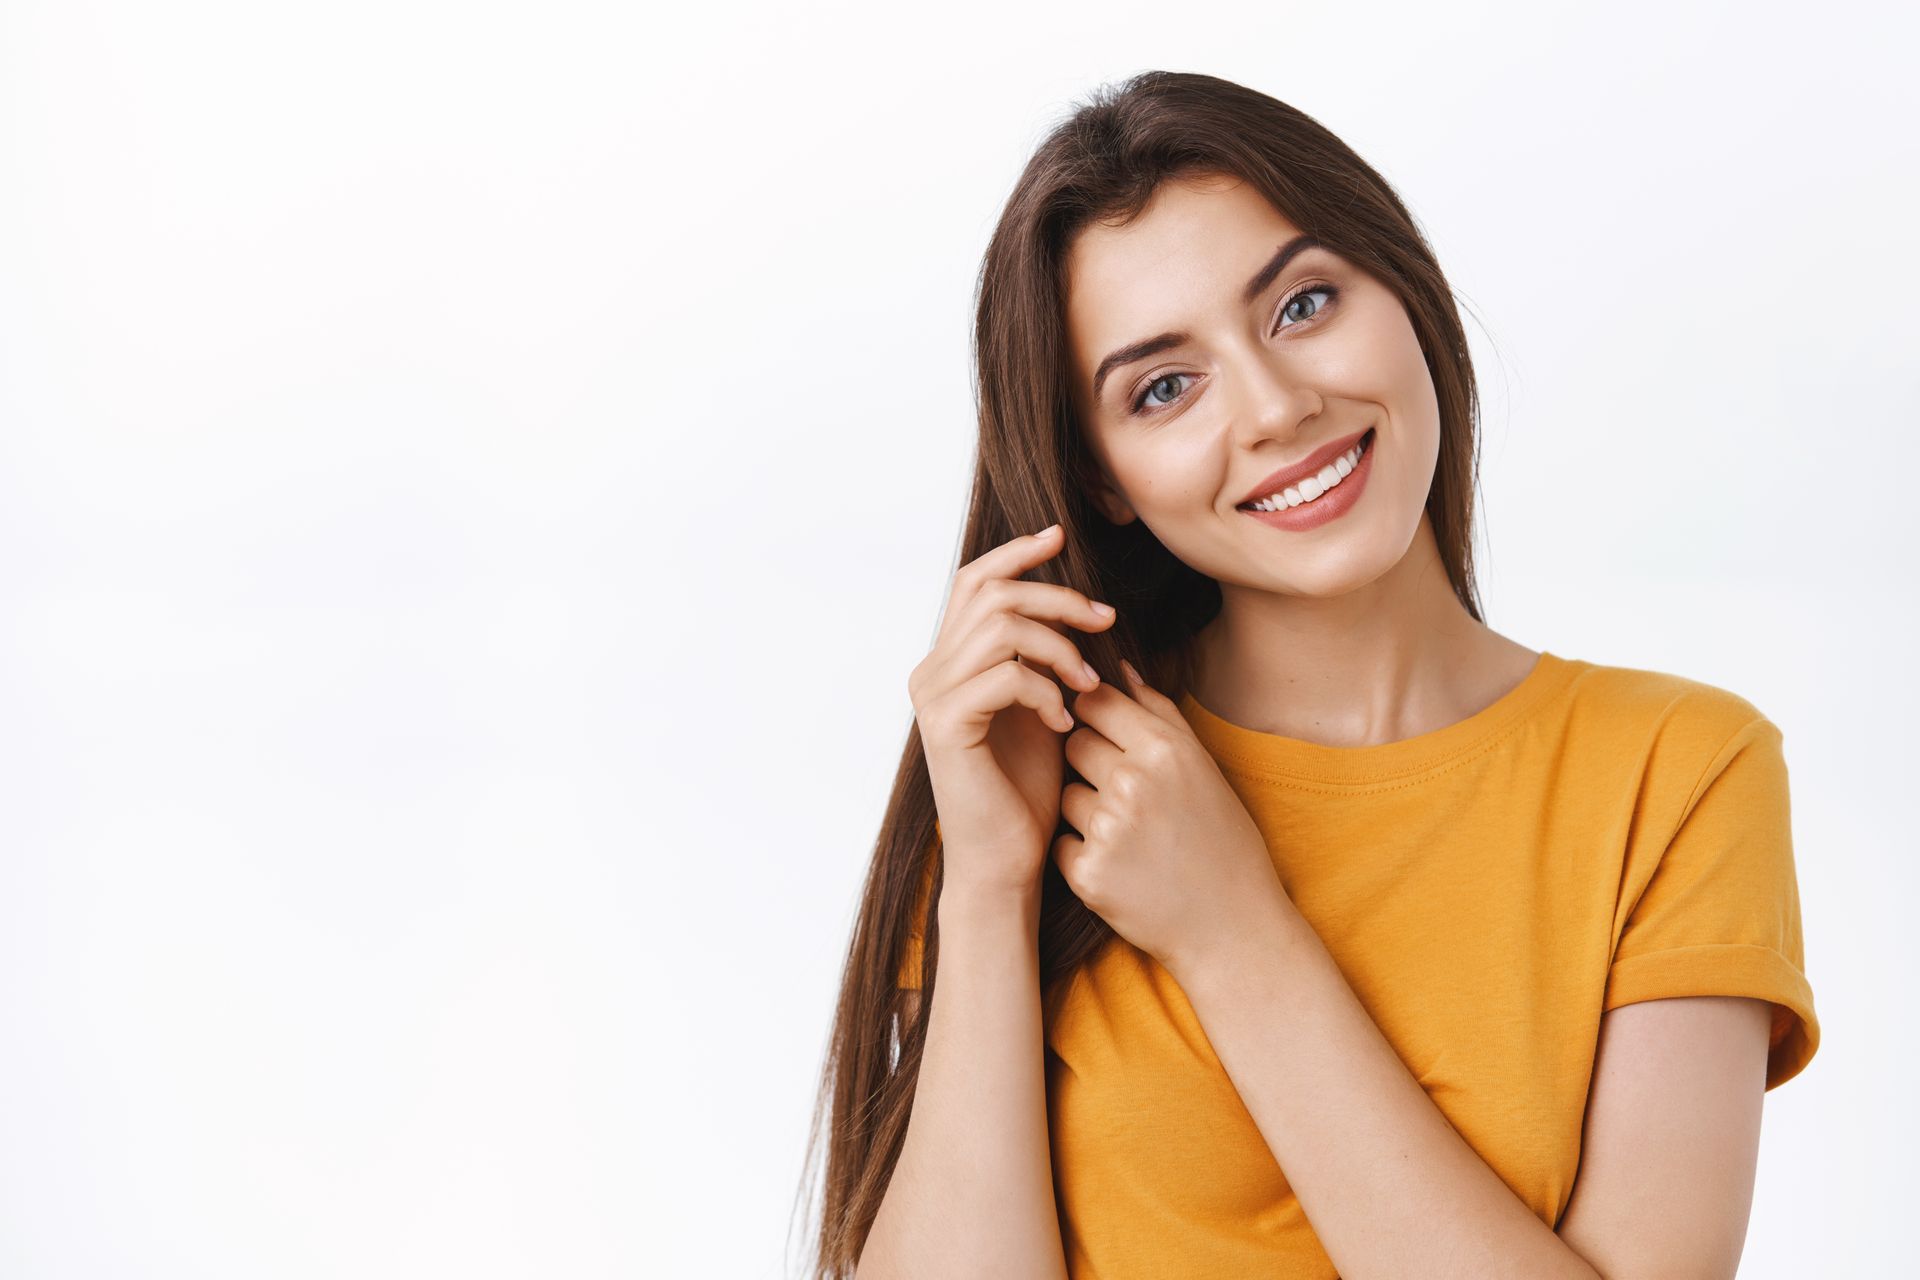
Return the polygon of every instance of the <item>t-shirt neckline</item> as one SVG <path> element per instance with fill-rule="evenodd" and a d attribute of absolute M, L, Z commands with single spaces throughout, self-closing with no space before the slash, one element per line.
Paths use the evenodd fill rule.
<path fill-rule="evenodd" d="M 1361 787 L 1404 783 L 1460 762 L 1494 744 L 1569 684 L 1581 663 L 1542 650 L 1526 677 L 1492 703 L 1464 719 L 1408 739 L 1359 747 L 1336 747 L 1283 735 L 1257 731 L 1229 722 L 1201 705 L 1189 691 L 1179 698 L 1180 709 L 1200 741 L 1224 766 L 1276 780 Z"/>

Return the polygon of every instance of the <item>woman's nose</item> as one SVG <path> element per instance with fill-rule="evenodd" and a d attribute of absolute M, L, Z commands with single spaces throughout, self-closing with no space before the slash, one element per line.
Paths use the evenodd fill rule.
<path fill-rule="evenodd" d="M 1321 412 L 1325 400 L 1310 384 L 1290 375 L 1272 361 L 1250 361 L 1236 376 L 1234 415 L 1236 433 L 1244 443 L 1250 444 L 1267 437 L 1289 440 L 1298 435 L 1302 425 Z"/>

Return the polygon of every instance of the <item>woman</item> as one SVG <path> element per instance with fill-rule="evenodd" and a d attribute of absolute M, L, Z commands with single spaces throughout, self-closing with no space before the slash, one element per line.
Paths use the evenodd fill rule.
<path fill-rule="evenodd" d="M 1021 177 L 986 252 L 977 317 L 981 453 L 961 560 L 936 643 L 909 680 L 916 716 L 857 919 L 822 1093 L 832 1110 L 817 1275 L 1125 1277 L 1735 1274 L 1751 1199 L 1763 1093 L 1804 1068 L 1820 1034 L 1804 969 L 1781 731 L 1743 697 L 1687 678 L 1534 652 L 1484 624 L 1470 559 L 1477 400 L 1466 344 L 1446 282 L 1408 212 L 1376 172 L 1318 124 L 1285 104 L 1213 77 L 1151 72 L 1098 94 L 1045 140 Z"/>

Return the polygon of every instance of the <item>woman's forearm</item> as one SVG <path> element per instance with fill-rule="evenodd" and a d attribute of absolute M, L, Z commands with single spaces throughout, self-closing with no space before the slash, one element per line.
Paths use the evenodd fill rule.
<path fill-rule="evenodd" d="M 1046 1102 L 1042 1012 L 1038 981 L 1038 890 L 1026 895 L 974 892 L 948 885 L 939 902 L 940 963 L 912 1111 L 898 1161 L 857 1267 L 858 1280 L 991 1276 L 1063 1280 L 1066 1270 L 1052 1182 Z"/>

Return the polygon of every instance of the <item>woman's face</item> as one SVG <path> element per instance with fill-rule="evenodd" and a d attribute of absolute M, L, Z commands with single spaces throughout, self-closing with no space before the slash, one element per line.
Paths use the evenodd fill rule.
<path fill-rule="evenodd" d="M 1091 224 L 1071 243 L 1065 268 L 1075 406 L 1088 440 L 1112 484 L 1095 498 L 1115 524 L 1137 517 L 1186 565 L 1219 581 L 1291 595 L 1336 596 L 1371 582 L 1400 562 L 1420 528 L 1438 454 L 1439 420 L 1435 390 L 1413 328 L 1399 299 L 1380 282 L 1322 247 L 1292 248 L 1301 232 L 1247 184 L 1229 176 L 1164 183 L 1143 215 L 1126 229 Z M 1273 473 L 1372 429 L 1362 470 L 1272 524 L 1240 508 Z M 1293 528 L 1329 499 L 1350 503 L 1342 513 L 1311 528 Z M 1172 341 L 1129 360 L 1123 350 L 1165 335 Z M 1097 389 L 1094 380 L 1113 352 L 1127 362 L 1108 365 Z"/>

